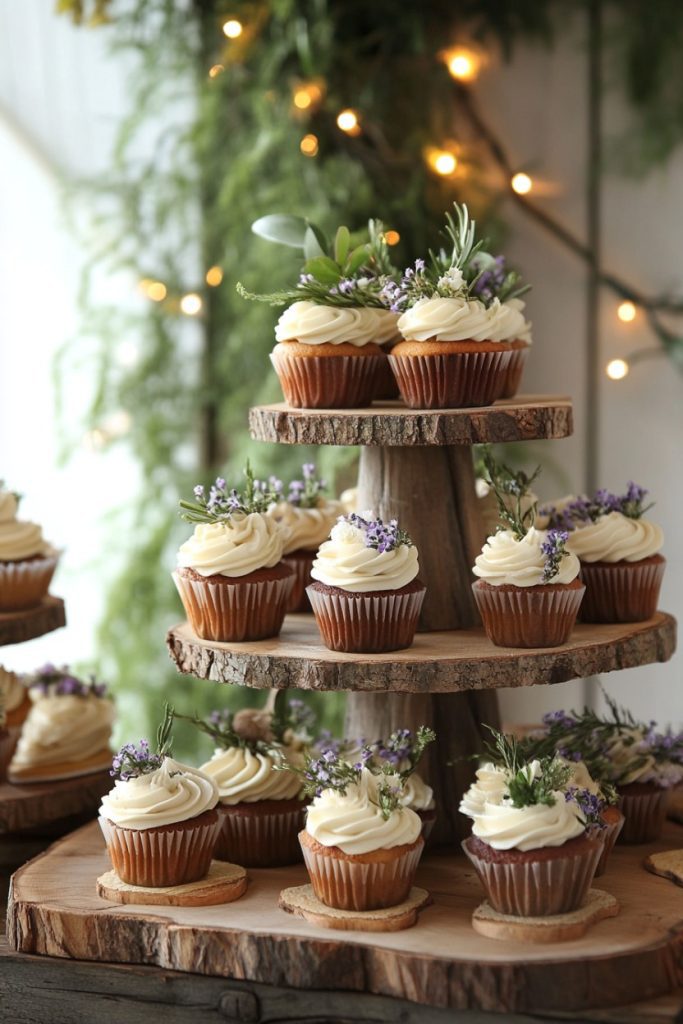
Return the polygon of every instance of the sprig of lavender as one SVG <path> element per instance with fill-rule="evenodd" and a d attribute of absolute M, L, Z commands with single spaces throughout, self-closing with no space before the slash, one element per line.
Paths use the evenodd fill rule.
<path fill-rule="evenodd" d="M 211 523 L 222 522 L 230 526 L 232 517 L 238 514 L 265 513 L 271 505 L 281 499 L 282 482 L 272 475 L 267 481 L 255 479 L 248 460 L 244 469 L 245 483 L 242 493 L 234 488 L 228 490 L 225 479 L 219 476 L 211 487 L 207 496 L 203 485 L 197 485 L 194 489 L 195 502 L 180 500 L 181 518 L 189 522 L 198 523 Z"/>
<path fill-rule="evenodd" d="M 602 817 L 607 802 L 602 796 L 591 793 L 588 789 L 569 786 L 565 792 L 565 800 L 576 804 L 581 814 L 582 823 L 586 826 L 596 826 L 601 829 L 605 828 L 606 824 Z"/>
<path fill-rule="evenodd" d="M 415 770 L 425 750 L 436 738 L 435 731 L 425 726 L 420 726 L 416 732 L 409 729 L 400 729 L 395 731 L 385 740 L 381 739 L 372 744 L 370 749 L 376 757 L 390 766 L 392 770 L 403 780 L 407 779 Z"/>
<path fill-rule="evenodd" d="M 392 518 L 387 524 L 381 518 L 373 518 L 371 513 L 366 512 L 362 514 L 353 513 L 339 517 L 338 522 L 345 522 L 359 530 L 363 533 L 365 547 L 376 549 L 379 553 L 390 552 L 401 546 L 413 547 L 413 543 L 407 532 L 399 528 L 397 520 Z"/>
<path fill-rule="evenodd" d="M 90 675 L 88 681 L 84 681 L 75 676 L 66 665 L 58 668 L 52 664 L 48 663 L 31 675 L 28 684 L 29 688 L 38 690 L 44 695 L 67 695 L 83 697 L 93 696 L 99 698 L 107 698 L 107 685 L 102 682 L 98 682 L 94 674 Z"/>
<path fill-rule="evenodd" d="M 254 753 L 259 753 L 270 756 L 277 756 L 277 749 L 274 743 L 262 738 L 257 739 L 247 738 L 239 734 L 234 727 L 235 713 L 228 709 L 215 709 L 206 718 L 202 718 L 197 715 L 191 716 L 175 715 L 176 718 L 189 722 L 212 739 L 216 747 L 225 750 L 233 748 L 247 749 Z"/>
<path fill-rule="evenodd" d="M 600 517 L 616 511 L 630 519 L 639 519 L 654 506 L 654 502 L 644 505 L 645 498 L 649 491 L 630 480 L 624 494 L 618 495 L 604 489 L 598 489 L 592 497 L 580 496 L 559 511 L 552 506 L 544 508 L 543 513 L 549 515 L 549 526 L 572 531 L 578 524 L 595 523 Z"/>
<path fill-rule="evenodd" d="M 147 740 L 143 738 L 137 744 L 131 743 L 123 745 L 113 759 L 110 775 L 121 781 L 127 781 L 153 772 L 160 768 L 165 758 L 171 755 L 172 741 L 172 728 L 175 715 L 173 707 L 166 703 L 164 707 L 164 717 L 157 730 L 156 749 L 153 753 Z"/>
<path fill-rule="evenodd" d="M 286 500 L 292 505 L 299 508 L 315 508 L 319 503 L 321 494 L 326 488 L 326 482 L 317 476 L 316 466 L 312 463 L 305 463 L 302 467 L 302 478 L 290 482 L 288 486 Z"/>
<path fill-rule="evenodd" d="M 559 573 L 561 561 L 567 555 L 566 544 L 569 535 L 567 531 L 552 529 L 547 532 L 546 537 L 541 546 L 541 550 L 545 557 L 542 584 L 549 584 Z"/>
<path fill-rule="evenodd" d="M 271 729 L 277 742 L 284 744 L 287 732 L 292 734 L 296 738 L 303 742 L 310 743 L 317 722 L 317 718 L 313 710 L 299 698 L 288 698 L 286 690 L 279 690 L 275 699 L 271 721 Z"/>
<path fill-rule="evenodd" d="M 369 764 L 372 753 L 371 748 L 364 748 L 359 761 L 352 765 L 333 749 L 328 748 L 316 757 L 306 754 L 303 768 L 289 764 L 278 765 L 276 768 L 293 772 L 301 777 L 303 794 L 311 798 L 317 797 L 327 790 L 333 790 L 345 796 L 350 785 L 359 784 L 361 780 L 363 769 L 367 767 L 375 777 L 380 776 L 377 786 L 377 804 L 385 821 L 397 809 L 401 806 L 402 778 L 388 765 L 374 771 Z"/>
<path fill-rule="evenodd" d="M 522 540 L 535 520 L 537 503 L 533 502 L 527 509 L 523 509 L 523 500 L 529 496 L 531 486 L 538 476 L 541 470 L 539 465 L 530 477 L 522 470 L 515 471 L 505 464 L 497 461 L 489 448 L 483 452 L 484 465 L 488 479 L 497 501 L 501 522 L 512 531 L 517 539 Z"/>

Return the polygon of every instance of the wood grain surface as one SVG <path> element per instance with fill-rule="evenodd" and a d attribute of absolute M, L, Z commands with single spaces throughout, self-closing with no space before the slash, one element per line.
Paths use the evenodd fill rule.
<path fill-rule="evenodd" d="M 18 612 L 0 613 L 0 646 L 24 642 L 36 638 L 66 625 L 66 619 L 63 599 L 49 595 L 40 604 L 34 608 Z"/>
<path fill-rule="evenodd" d="M 0 834 L 25 832 L 76 816 L 95 816 L 103 795 L 111 789 L 112 781 L 108 770 L 70 779 L 53 782 L 32 783 L 17 785 L 6 782 L 0 783 Z"/>

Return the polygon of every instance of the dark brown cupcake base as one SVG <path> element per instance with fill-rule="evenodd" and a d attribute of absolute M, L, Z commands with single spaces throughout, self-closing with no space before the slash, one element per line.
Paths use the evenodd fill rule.
<path fill-rule="evenodd" d="M 306 589 L 324 643 L 331 650 L 353 653 L 381 653 L 409 647 L 413 641 L 426 588 L 418 579 L 399 589 L 361 593 L 351 593 L 341 588 L 328 586 L 316 581 Z"/>
<path fill-rule="evenodd" d="M 584 585 L 577 579 L 568 584 L 544 584 L 528 587 L 516 587 L 508 585 L 493 586 L 479 579 L 472 586 L 474 597 L 488 637 L 497 646 L 520 648 L 546 648 L 560 646 L 567 642 L 573 628 L 585 589 Z"/>
<path fill-rule="evenodd" d="M 657 609 L 660 590 L 666 563 L 660 554 L 631 563 L 623 561 L 614 563 L 598 562 L 581 562 L 581 578 L 587 587 L 580 613 L 581 621 L 588 623 L 613 623 L 646 621 L 654 616 Z"/>
<path fill-rule="evenodd" d="M 219 575 L 204 577 L 189 568 L 180 568 L 172 575 L 192 628 L 196 635 L 203 639 L 222 642 L 238 642 L 270 638 L 278 634 L 282 626 L 294 577 L 293 569 L 282 561 L 272 567 L 260 569 L 241 577 L 230 577 Z"/>

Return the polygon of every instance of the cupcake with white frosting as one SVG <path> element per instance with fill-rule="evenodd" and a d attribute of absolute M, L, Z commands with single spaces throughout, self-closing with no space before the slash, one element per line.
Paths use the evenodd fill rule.
<path fill-rule="evenodd" d="M 179 549 L 173 578 L 194 632 L 203 639 L 227 642 L 262 639 L 278 635 L 281 628 L 294 580 L 294 571 L 283 560 L 286 531 L 267 511 L 279 497 L 272 484 L 256 481 L 247 463 L 245 488 L 241 495 L 235 490 L 228 491 L 224 479 L 218 478 L 207 496 L 201 484 L 194 489 L 195 502 L 180 501 L 182 517 L 196 524 L 192 535 Z"/>
<path fill-rule="evenodd" d="M 531 343 L 531 326 L 523 314 L 524 305 L 519 296 L 527 289 L 520 286 L 518 274 L 504 270 L 504 259 L 486 254 L 475 240 L 475 223 L 469 219 L 467 207 L 454 204 L 456 219 L 447 216 L 447 229 L 452 251 L 426 262 L 421 259 L 405 271 L 402 281 L 394 287 L 392 307 L 401 312 L 397 327 L 404 340 L 394 347 L 389 358 L 404 401 L 413 408 L 454 408 L 491 405 L 497 398 L 513 396 L 518 386 L 527 349 Z"/>
<path fill-rule="evenodd" d="M 300 862 L 302 856 L 297 836 L 305 823 L 305 805 L 301 779 L 294 773 L 282 770 L 285 765 L 303 766 L 303 746 L 310 739 L 311 714 L 301 700 L 288 700 L 284 691 L 279 690 L 273 712 L 245 709 L 234 714 L 230 710 L 214 711 L 207 720 L 193 719 L 194 724 L 215 741 L 214 755 L 200 769 L 216 783 L 219 796 L 218 811 L 221 826 L 215 853 L 218 859 L 235 862 L 247 867 L 274 867 Z"/>
<path fill-rule="evenodd" d="M 126 744 L 113 759 L 111 774 L 116 780 L 114 787 L 102 800 L 99 821 L 114 871 L 122 881 L 134 885 L 153 887 L 175 886 L 199 880 L 208 873 L 220 826 L 217 812 L 218 792 L 215 781 L 199 770 L 174 760 L 170 754 L 173 711 L 167 706 L 163 723 L 158 732 L 156 751 L 152 751 L 147 740 Z"/>
<path fill-rule="evenodd" d="M 31 702 L 27 687 L 20 676 L 0 665 L 0 781 L 6 777 L 7 768 L 15 750 L 23 724 L 27 717 L 31 707 Z"/>
<path fill-rule="evenodd" d="M 462 842 L 463 849 L 476 870 L 491 906 L 500 913 L 526 917 L 545 916 L 572 912 L 581 906 L 590 886 L 602 853 L 602 843 L 592 834 L 578 802 L 567 798 L 566 789 L 572 768 L 556 759 L 548 758 L 526 762 L 521 758 L 513 740 L 497 735 L 507 752 L 503 768 L 488 765 L 477 773 L 477 779 L 463 797 L 459 810 L 473 820 L 471 837 Z"/>
<path fill-rule="evenodd" d="M 303 465 L 301 478 L 290 482 L 285 496 L 271 507 L 269 512 L 286 532 L 283 554 L 283 561 L 293 569 L 295 577 L 287 608 L 287 612 L 310 612 L 311 608 L 305 588 L 312 582 L 311 570 L 318 548 L 329 536 L 331 530 L 339 517 L 345 510 L 341 501 L 327 499 L 324 495 L 325 482 L 318 478 L 315 465 L 308 463 Z"/>
<path fill-rule="evenodd" d="M 619 496 L 600 489 L 591 499 L 579 498 L 554 514 L 553 522 L 559 518 L 570 527 L 566 548 L 580 559 L 582 579 L 586 586 L 586 593 L 581 612 L 582 621 L 596 623 L 636 622 L 647 620 L 655 614 L 666 562 L 660 553 L 664 540 L 661 526 L 643 517 L 651 505 L 643 507 L 647 490 L 630 481 L 625 493 Z"/>
<path fill-rule="evenodd" d="M 32 608 L 39 604 L 47 593 L 58 562 L 59 554 L 44 538 L 41 528 L 37 523 L 17 519 L 19 496 L 5 488 L 0 480 L 0 612 L 11 612 Z"/>
<path fill-rule="evenodd" d="M 104 772 L 109 768 L 111 760 L 110 740 L 114 719 L 114 707 L 104 685 L 92 678 L 88 683 L 76 677 L 66 666 L 60 669 L 47 664 L 30 678 L 29 692 L 31 707 L 21 729 L 21 733 L 8 770 L 9 781 L 17 784 L 53 781 Z"/>
<path fill-rule="evenodd" d="M 418 552 L 407 533 L 393 520 L 386 524 L 370 511 L 359 515 L 353 513 L 341 517 L 319 550 L 311 571 L 314 582 L 306 589 L 323 641 L 329 649 L 349 652 L 374 653 L 396 650 L 410 646 L 413 640 L 426 589 L 419 579 Z"/>

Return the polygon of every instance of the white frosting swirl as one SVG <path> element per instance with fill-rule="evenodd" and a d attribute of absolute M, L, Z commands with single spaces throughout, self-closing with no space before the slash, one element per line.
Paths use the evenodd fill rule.
<path fill-rule="evenodd" d="M 328 344 L 338 345 L 346 343 L 359 347 L 377 341 L 378 334 L 384 343 L 391 338 L 387 335 L 389 321 L 385 314 L 389 311 L 365 307 L 337 307 L 318 304 L 307 300 L 296 302 L 282 313 L 276 326 L 275 335 L 277 342 L 297 341 L 307 345 Z"/>
<path fill-rule="evenodd" d="M 402 802 L 404 807 L 409 808 L 414 811 L 428 811 L 434 809 L 435 805 L 435 801 L 432 788 L 427 784 L 417 772 L 413 772 L 405 781 L 403 785 Z"/>
<path fill-rule="evenodd" d="M 338 522 L 332 530 L 330 540 L 323 543 L 313 564 L 311 575 L 314 579 L 326 585 L 338 587 L 353 593 L 401 589 L 417 577 L 419 570 L 417 548 L 413 546 L 402 545 L 390 551 L 380 552 L 374 548 L 366 547 L 363 531 L 347 522 Z"/>
<path fill-rule="evenodd" d="M 331 501 L 321 500 L 315 508 L 305 508 L 296 506 L 284 501 L 272 506 L 268 513 L 280 524 L 285 534 L 284 555 L 300 550 L 317 551 L 318 547 L 329 537 L 331 530 L 345 509 L 341 501 Z"/>
<path fill-rule="evenodd" d="M 188 820 L 214 808 L 218 801 L 218 792 L 215 782 L 200 770 L 180 763 L 167 756 L 159 768 L 153 772 L 125 781 L 117 780 L 112 790 L 103 797 L 100 809 L 101 816 L 121 827 L 138 830 L 169 825 Z"/>
<path fill-rule="evenodd" d="M 32 698 L 34 702 L 24 723 L 18 744 L 10 767 L 15 770 L 69 763 L 80 763 L 108 750 L 115 709 L 110 699 L 87 696 L 47 694 Z"/>
<path fill-rule="evenodd" d="M 663 532 L 660 526 L 644 519 L 632 519 L 617 511 L 613 511 L 598 518 L 596 522 L 588 524 L 570 532 L 567 546 L 581 561 L 594 562 L 598 561 L 612 563 L 620 561 L 634 562 L 656 555 L 663 546 Z"/>
<path fill-rule="evenodd" d="M 337 847 L 345 853 L 355 855 L 415 842 L 421 832 L 422 824 L 418 815 L 407 807 L 400 807 L 392 812 L 386 820 L 383 816 L 378 803 L 378 779 L 365 767 L 358 783 L 348 785 L 345 796 L 334 790 L 324 790 L 320 796 L 316 797 L 308 808 L 306 829 L 315 840 L 325 847 Z"/>
<path fill-rule="evenodd" d="M 527 587 L 542 584 L 545 558 L 541 548 L 548 534 L 532 527 L 521 540 L 516 538 L 511 530 L 502 530 L 489 537 L 480 554 L 476 559 L 472 572 L 487 583 L 494 586 L 509 585 L 520 587 Z M 550 584 L 569 584 L 579 575 L 580 567 L 579 560 L 574 554 L 568 553 L 560 560 L 558 573 L 550 580 Z"/>
<path fill-rule="evenodd" d="M 298 776 L 292 772 L 274 769 L 275 760 L 270 755 L 234 747 L 226 749 L 217 749 L 210 761 L 201 766 L 201 770 L 216 782 L 221 803 L 233 805 L 243 802 L 255 802 L 265 800 L 290 800 L 298 797 L 301 790 L 301 784 Z M 292 751 L 287 755 L 290 762 L 302 761 L 301 756 Z"/>
<path fill-rule="evenodd" d="M 41 555 L 53 554 L 52 550 L 43 537 L 41 527 L 34 523 L 16 519 L 18 504 L 15 494 L 0 487 L 0 561 L 16 561 Z"/>
<path fill-rule="evenodd" d="M 644 737 L 642 729 L 626 727 L 620 730 L 609 744 L 606 752 L 611 778 L 620 785 L 627 785 L 635 782 L 644 781 L 644 777 L 650 776 L 655 766 L 655 757 L 643 750 L 641 745 Z"/>
<path fill-rule="evenodd" d="M 281 560 L 285 541 L 285 534 L 273 517 L 257 512 L 246 515 L 240 514 L 232 516 L 228 522 L 197 524 L 192 535 L 179 549 L 177 559 L 178 567 L 192 567 L 200 576 L 222 575 L 230 577 L 241 577 L 261 568 L 274 566 Z"/>
<path fill-rule="evenodd" d="M 475 818 L 483 812 L 485 806 L 487 802 L 497 803 L 501 800 L 507 786 L 507 775 L 504 769 L 489 762 L 481 766 L 475 773 L 475 780 L 462 797 L 460 805 L 460 811 L 470 817 Z"/>
<path fill-rule="evenodd" d="M 377 314 L 377 328 L 373 341 L 380 346 L 396 340 L 400 340 L 398 325 L 399 314 L 393 312 L 387 309 L 376 309 L 372 311 Z"/>
<path fill-rule="evenodd" d="M 497 342 L 521 340 L 531 344 L 530 325 L 521 314 L 525 304 L 517 298 L 501 304 L 496 298 L 488 308 L 480 300 L 461 297 L 434 297 L 419 300 L 401 315 L 398 321 L 398 328 L 404 338 L 411 341 L 484 341 Z"/>
<path fill-rule="evenodd" d="M 28 691 L 17 674 L 0 666 L 0 707 L 5 713 L 9 713 L 17 709 L 26 699 Z"/>

